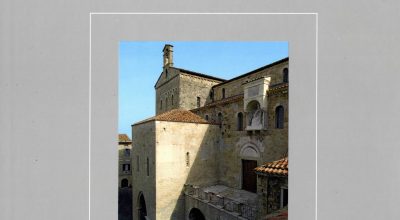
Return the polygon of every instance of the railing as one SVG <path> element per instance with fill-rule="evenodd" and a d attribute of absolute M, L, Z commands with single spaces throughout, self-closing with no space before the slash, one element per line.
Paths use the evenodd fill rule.
<path fill-rule="evenodd" d="M 241 212 L 240 212 L 243 217 L 247 219 L 255 220 L 256 218 L 256 209 L 252 207 L 245 204 L 241 204 Z"/>
<path fill-rule="evenodd" d="M 217 194 L 210 192 L 206 191 L 203 189 L 197 186 L 187 185 L 185 185 L 185 194 L 192 197 L 202 200 L 204 202 L 212 204 L 221 208 L 225 210 L 233 213 L 246 219 L 253 220 L 257 219 L 256 218 L 256 208 L 248 205 Z"/>

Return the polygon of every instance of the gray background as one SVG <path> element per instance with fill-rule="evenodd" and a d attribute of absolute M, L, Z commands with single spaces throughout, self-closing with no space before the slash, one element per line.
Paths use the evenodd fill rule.
<path fill-rule="evenodd" d="M 400 50 L 398 25 L 400 4 L 395 1 L 386 0 L 373 2 L 340 0 L 328 2 L 306 1 L 277 1 L 255 0 L 250 3 L 238 0 L 224 1 L 95 1 L 10 1 L 0 1 L 0 215 L 0 219 L 88 219 L 88 211 L 89 75 L 89 12 L 137 11 L 146 12 L 318 12 L 319 23 L 318 67 L 318 219 L 400 219 L 400 209 L 396 207 L 400 202 L 400 160 L 396 160 L 399 152 L 400 95 L 397 91 L 398 72 L 400 65 L 397 59 Z M 115 144 L 112 140 L 117 135 L 117 85 L 116 70 L 111 67 L 117 60 L 117 50 L 104 44 L 105 48 L 93 47 L 94 61 L 110 62 L 108 69 L 100 70 L 93 66 L 93 74 L 108 71 L 109 76 L 93 75 L 92 95 L 104 98 L 100 101 L 93 97 L 92 126 L 92 180 L 91 211 L 92 219 L 117 219 L 116 191 L 117 181 Z M 290 146 L 291 166 L 290 219 L 315 219 L 313 186 L 315 175 L 304 170 L 314 172 L 315 160 L 306 139 L 296 132 L 302 131 L 306 137 L 312 137 L 315 131 L 306 129 L 313 126 L 315 113 L 313 86 L 309 81 L 297 78 L 291 70 L 290 113 Z M 250 39 L 250 34 L 255 37 L 254 29 L 269 29 L 262 21 L 247 24 L 252 18 L 234 20 L 226 18 L 227 31 L 218 30 L 221 39 L 232 39 L 226 34 L 235 33 L 235 29 L 249 31 L 232 36 L 238 40 Z M 292 49 L 293 41 L 309 36 L 312 21 L 296 19 L 301 30 L 297 29 L 290 38 L 290 68 L 310 68 L 307 79 L 313 70 L 309 61 L 312 57 L 298 57 Z M 118 40 L 130 40 L 133 36 L 125 33 L 124 29 L 144 28 L 147 22 L 163 22 L 160 20 L 141 16 L 134 22 L 141 22 L 142 26 L 121 26 Z M 107 32 L 107 22 L 123 22 L 124 18 L 114 17 L 110 20 L 98 18 L 93 31 L 97 33 Z M 198 29 L 196 35 L 186 35 L 180 36 L 198 39 L 208 38 L 209 34 L 204 27 Z M 163 36 L 148 39 L 145 34 L 137 33 L 136 37 L 148 40 L 165 40 Z M 300 51 L 315 51 L 306 44 L 297 44 Z M 96 35 L 93 41 L 114 39 Z M 304 186 L 304 193 L 296 189 L 311 180 L 309 186 Z M 172 30 L 178 35 L 180 26 L 171 25 Z M 281 25 L 294 24 L 288 17 Z M 270 36 L 260 36 L 260 39 L 270 40 Z M 292 156 L 303 151 L 306 156 Z M 213 19 L 204 19 L 210 26 Z M 297 192 L 305 197 L 293 197 Z M 310 146 L 315 140 L 308 139 Z M 292 93 L 297 88 L 300 94 Z M 294 126 L 296 122 L 306 122 Z M 297 117 L 301 113 L 305 118 Z"/>
<path fill-rule="evenodd" d="M 110 157 L 116 153 L 115 149 L 107 146 L 114 146 L 116 136 L 117 104 L 104 106 L 104 100 L 116 101 L 118 60 L 117 53 L 120 39 L 137 41 L 152 40 L 185 41 L 196 41 L 200 40 L 213 41 L 289 41 L 291 75 L 290 102 L 290 147 L 290 204 L 289 215 L 295 216 L 299 219 L 313 219 L 315 208 L 315 126 L 316 30 L 317 15 L 313 14 L 301 15 L 242 15 L 215 14 L 209 15 L 200 14 L 184 15 L 139 15 L 125 14 L 121 15 L 105 14 L 92 14 L 92 60 L 92 102 L 93 112 L 92 147 L 92 208 L 103 209 L 110 206 L 110 196 L 104 193 L 106 191 L 111 193 L 109 186 L 116 184 L 116 180 L 108 177 L 115 175 L 117 157 Z M 93 220 L 104 216 L 103 212 L 93 212 Z M 152 94 L 148 94 L 150 100 L 155 100 Z M 106 162 L 112 162 L 106 166 L 107 170 L 103 168 Z M 160 59 L 163 57 L 160 47 Z M 108 213 L 111 217 L 116 213 Z"/>

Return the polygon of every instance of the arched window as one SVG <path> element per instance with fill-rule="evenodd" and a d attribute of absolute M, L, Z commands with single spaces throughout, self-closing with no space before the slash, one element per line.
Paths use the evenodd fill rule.
<path fill-rule="evenodd" d="M 130 156 L 130 149 L 125 149 L 125 156 Z"/>
<path fill-rule="evenodd" d="M 225 88 L 223 88 L 222 91 L 222 99 L 224 99 L 226 94 L 225 93 Z"/>
<path fill-rule="evenodd" d="M 147 156 L 147 162 L 146 160 L 147 164 L 147 176 L 149 176 L 149 169 L 150 171 L 149 166 L 149 159 Z"/>
<path fill-rule="evenodd" d="M 130 171 L 130 164 L 122 164 L 122 170 L 125 171 Z"/>
<path fill-rule="evenodd" d="M 161 99 L 160 102 L 160 108 L 162 111 L 162 104 L 163 104 Z"/>
<path fill-rule="evenodd" d="M 243 131 L 243 114 L 241 111 L 239 114 L 238 112 L 237 119 L 237 130 L 239 131 Z"/>
<path fill-rule="evenodd" d="M 189 152 L 186 152 L 186 167 L 189 167 L 190 165 L 190 156 Z"/>
<path fill-rule="evenodd" d="M 275 122 L 276 128 L 280 129 L 284 128 L 284 110 L 283 106 L 278 106 L 277 108 L 276 106 L 275 113 Z"/>
<path fill-rule="evenodd" d="M 136 162 L 137 168 L 137 172 L 141 171 L 139 169 L 139 167 L 140 163 L 139 158 L 140 160 L 139 155 L 137 155 Z"/>
<path fill-rule="evenodd" d="M 147 211 L 146 204 L 144 196 L 142 192 L 140 192 L 138 198 L 139 196 L 138 200 L 137 205 L 138 203 L 137 211 L 138 209 L 138 218 L 136 219 L 141 220 L 145 220 L 147 219 L 146 215 L 147 217 Z"/>
<path fill-rule="evenodd" d="M 201 104 L 201 98 L 199 97 L 197 97 L 197 108 L 199 108 Z"/>
<path fill-rule="evenodd" d="M 172 94 L 171 99 L 171 104 L 173 107 L 174 103 L 174 96 Z"/>
<path fill-rule="evenodd" d="M 165 107 L 167 110 L 168 106 L 168 97 L 166 97 L 165 102 Z"/>
<path fill-rule="evenodd" d="M 209 121 L 207 120 L 209 120 L 209 116 L 207 115 L 205 115 L 205 120 Z"/>
<path fill-rule="evenodd" d="M 288 72 L 289 74 L 288 68 L 284 68 L 283 71 L 283 82 L 287 83 L 288 81 Z"/>
<path fill-rule="evenodd" d="M 128 181 L 128 180 L 124 178 L 124 179 L 121 180 L 121 188 L 125 188 L 128 187 L 129 182 Z"/>
<path fill-rule="evenodd" d="M 166 68 L 165 73 L 165 77 L 168 78 L 168 70 Z"/>
<path fill-rule="evenodd" d="M 222 127 L 223 117 L 222 113 L 220 113 L 222 112 L 218 113 L 218 122 L 220 129 Z"/>

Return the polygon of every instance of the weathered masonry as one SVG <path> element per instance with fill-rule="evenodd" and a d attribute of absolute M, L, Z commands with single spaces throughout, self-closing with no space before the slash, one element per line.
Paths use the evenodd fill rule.
<path fill-rule="evenodd" d="M 288 130 L 289 122 L 288 118 L 289 58 L 282 59 L 229 80 L 225 80 L 205 74 L 174 67 L 173 62 L 173 45 L 165 45 L 163 52 L 164 65 L 155 86 L 156 94 L 156 116 L 136 123 L 132 125 L 132 135 L 134 142 L 132 151 L 133 165 L 133 201 L 134 219 L 264 219 L 268 215 L 277 211 L 287 210 L 288 199 L 287 176 Z M 278 176 L 269 173 L 261 168 L 270 169 L 269 165 L 282 159 L 286 165 L 286 175 Z"/>

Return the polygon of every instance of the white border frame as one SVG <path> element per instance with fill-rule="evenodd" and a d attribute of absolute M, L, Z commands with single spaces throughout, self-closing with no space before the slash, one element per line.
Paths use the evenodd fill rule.
<path fill-rule="evenodd" d="M 212 13 L 198 13 L 194 12 L 186 13 L 162 12 L 90 12 L 89 15 L 89 107 L 88 113 L 89 119 L 89 127 L 88 150 L 89 155 L 88 158 L 88 167 L 89 177 L 88 190 L 89 220 L 91 220 L 91 204 L 90 200 L 91 196 L 91 191 L 90 187 L 91 183 L 91 114 L 92 108 L 91 104 L 92 102 L 91 98 L 92 94 L 91 91 L 92 67 L 92 45 L 91 41 L 92 37 L 92 15 L 314 15 L 316 20 L 316 49 L 315 66 L 316 70 L 315 75 L 315 80 L 316 98 L 315 96 L 316 109 L 315 120 L 316 118 L 315 127 L 315 166 L 316 164 L 315 173 L 315 220 L 319 219 L 318 218 L 318 171 L 318 108 L 318 12 L 304 13 L 245 13 L 247 12 L 239 13 L 218 12 Z"/>

